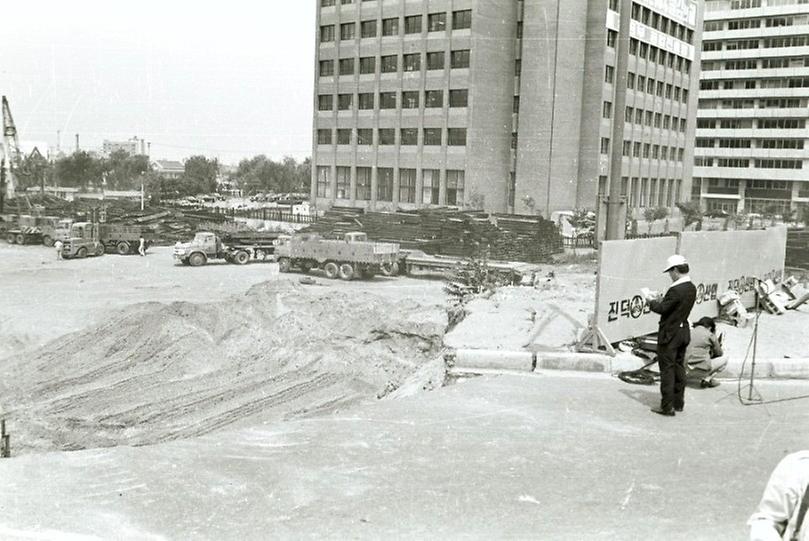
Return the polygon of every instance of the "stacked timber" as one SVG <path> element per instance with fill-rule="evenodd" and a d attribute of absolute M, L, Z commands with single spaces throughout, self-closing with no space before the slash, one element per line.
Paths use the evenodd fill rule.
<path fill-rule="evenodd" d="M 786 266 L 809 269 L 809 229 L 790 229 L 787 234 L 786 257 Z"/>

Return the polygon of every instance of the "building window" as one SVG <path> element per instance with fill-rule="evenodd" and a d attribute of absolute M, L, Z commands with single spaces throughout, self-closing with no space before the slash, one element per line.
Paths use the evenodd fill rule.
<path fill-rule="evenodd" d="M 399 18 L 389 18 L 382 20 L 382 36 L 399 36 Z"/>
<path fill-rule="evenodd" d="M 350 110 L 352 106 L 352 102 L 353 94 L 338 94 L 338 110 Z"/>
<path fill-rule="evenodd" d="M 418 128 L 402 128 L 400 131 L 400 145 L 412 146 L 418 144 Z"/>
<path fill-rule="evenodd" d="M 332 140 L 332 129 L 317 129 L 317 141 L 319 145 L 331 144 Z"/>
<path fill-rule="evenodd" d="M 633 157 L 640 157 L 641 153 L 641 143 L 639 142 L 634 142 L 633 145 L 633 151 L 632 153 Z"/>
<path fill-rule="evenodd" d="M 356 35 L 356 27 L 355 23 L 351 22 L 352 23 L 344 23 L 340 25 L 340 36 L 341 40 L 353 40 Z"/>
<path fill-rule="evenodd" d="M 363 110 L 373 110 L 375 105 L 374 102 L 374 93 L 360 93 L 358 96 L 358 109 Z"/>
<path fill-rule="evenodd" d="M 332 76 L 334 75 L 334 60 L 323 60 L 319 62 L 319 74 L 321 77 Z"/>
<path fill-rule="evenodd" d="M 631 142 L 629 141 L 624 141 L 623 143 L 622 152 L 622 156 L 629 157 L 631 154 Z"/>
<path fill-rule="evenodd" d="M 426 90 L 425 93 L 425 107 L 430 108 L 438 108 L 443 107 L 443 90 Z"/>
<path fill-rule="evenodd" d="M 467 50 L 459 50 L 451 51 L 451 68 L 456 69 L 469 68 L 470 64 L 470 52 L 467 48 Z"/>
<path fill-rule="evenodd" d="M 617 32 L 613 30 L 608 30 L 607 33 L 607 47 L 611 48 L 615 48 L 615 47 L 617 40 Z"/>
<path fill-rule="evenodd" d="M 448 145 L 453 146 L 466 146 L 466 136 L 467 132 L 466 128 L 448 128 Z"/>
<path fill-rule="evenodd" d="M 381 56 L 381 73 L 390 73 L 397 72 L 398 68 L 397 56 L 393 55 Z"/>
<path fill-rule="evenodd" d="M 329 42 L 333 42 L 335 37 L 335 30 L 334 25 L 325 25 L 320 27 L 320 42 L 322 43 Z"/>
<path fill-rule="evenodd" d="M 464 183 L 465 179 L 463 170 L 447 170 L 446 174 L 447 176 L 446 183 L 447 181 L 446 197 L 448 205 L 455 205 L 459 206 L 463 204 L 464 198 Z"/>
<path fill-rule="evenodd" d="M 449 107 L 454 108 L 462 108 L 468 106 L 468 89 L 453 89 L 449 91 Z"/>
<path fill-rule="evenodd" d="M 432 146 L 441 145 L 442 132 L 441 128 L 424 128 L 423 132 L 424 136 L 423 139 L 423 144 Z"/>
<path fill-rule="evenodd" d="M 516 31 L 516 35 L 517 39 L 522 39 L 523 35 L 523 24 L 522 20 L 517 22 Z"/>
<path fill-rule="evenodd" d="M 321 0 L 320 4 L 322 8 L 323 7 L 331 7 L 335 5 L 335 0 Z"/>
<path fill-rule="evenodd" d="M 600 140 L 600 154 L 605 155 L 609 154 L 610 141 L 609 138 L 603 137 Z"/>
<path fill-rule="evenodd" d="M 404 19 L 404 34 L 416 34 L 421 33 L 422 29 L 422 15 L 414 15 L 412 16 L 406 16 Z"/>
<path fill-rule="evenodd" d="M 603 101 L 602 113 L 602 117 L 606 119 L 610 119 L 612 116 L 612 103 L 607 101 L 605 101 L 604 103 Z"/>
<path fill-rule="evenodd" d="M 403 54 L 403 71 L 410 72 L 419 71 L 421 67 L 421 53 Z"/>
<path fill-rule="evenodd" d="M 391 128 L 381 128 L 378 130 L 379 140 L 379 145 L 385 145 L 387 146 L 395 144 L 395 130 Z"/>
<path fill-rule="evenodd" d="M 472 10 L 461 10 L 459 11 L 454 11 L 452 14 L 452 29 L 454 30 L 467 29 L 471 28 Z"/>
<path fill-rule="evenodd" d="M 514 96 L 513 99 L 513 105 L 512 112 L 516 114 L 519 113 L 520 101 L 520 96 Z"/>
<path fill-rule="evenodd" d="M 361 21 L 361 38 L 372 38 L 377 36 L 377 20 L 369 20 L 367 21 Z"/>
<path fill-rule="evenodd" d="M 360 74 L 375 74 L 375 62 L 376 58 L 372 56 L 370 57 L 360 57 L 359 62 Z"/>
<path fill-rule="evenodd" d="M 351 145 L 351 135 L 352 129 L 337 129 L 337 145 Z"/>
<path fill-rule="evenodd" d="M 428 15 L 428 32 L 438 32 L 446 30 L 446 13 L 442 12 L 440 13 L 434 13 Z"/>
<path fill-rule="evenodd" d="M 370 200 L 371 196 L 371 179 L 372 171 L 370 167 L 356 167 L 356 200 Z"/>
<path fill-rule="evenodd" d="M 317 166 L 316 189 L 317 197 L 325 198 L 330 197 L 330 178 L 331 168 L 328 166 Z"/>
<path fill-rule="evenodd" d="M 422 203 L 426 204 L 439 205 L 440 203 L 440 171 L 435 169 L 424 169 L 422 172 Z"/>
<path fill-rule="evenodd" d="M 393 185 L 393 176 L 394 170 L 391 168 L 378 168 L 377 183 L 377 201 L 392 201 Z"/>
<path fill-rule="evenodd" d="M 348 196 L 350 184 L 350 177 L 351 167 L 339 166 L 336 169 L 336 198 L 341 199 L 348 199 Z"/>
<path fill-rule="evenodd" d="M 402 109 L 419 109 L 419 91 L 402 91 Z"/>
<path fill-rule="evenodd" d="M 605 82 L 608 83 L 612 84 L 614 82 L 614 78 L 615 68 L 612 66 L 607 65 L 605 68 Z"/>
<path fill-rule="evenodd" d="M 426 61 L 427 63 L 427 70 L 437 70 L 444 69 L 445 59 L 445 53 L 442 51 L 438 52 L 428 52 Z"/>
<path fill-rule="evenodd" d="M 521 59 L 516 59 L 515 62 L 515 76 L 520 76 L 521 72 Z"/>
<path fill-rule="evenodd" d="M 399 169 L 399 201 L 405 203 L 415 203 L 416 171 L 415 169 Z"/>
<path fill-rule="evenodd" d="M 318 111 L 329 111 L 333 109 L 333 95 L 330 94 L 326 95 L 318 95 Z"/>
<path fill-rule="evenodd" d="M 379 95 L 379 105 L 380 109 L 396 109 L 396 92 L 381 92 Z"/>
<path fill-rule="evenodd" d="M 357 129 L 357 144 L 365 146 L 373 145 L 373 129 L 363 128 L 365 129 Z"/>
<path fill-rule="evenodd" d="M 339 59 L 339 75 L 353 75 L 355 71 L 354 66 L 354 58 Z"/>

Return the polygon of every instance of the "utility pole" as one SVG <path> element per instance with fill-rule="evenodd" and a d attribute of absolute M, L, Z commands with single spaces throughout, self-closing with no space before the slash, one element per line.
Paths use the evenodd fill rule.
<path fill-rule="evenodd" d="M 632 0 L 620 0 L 620 27 L 617 38 L 616 47 L 616 73 L 614 91 L 615 89 L 612 124 L 612 140 L 611 144 L 608 197 L 606 204 L 607 209 L 606 218 L 606 240 L 619 240 L 625 238 L 625 207 L 626 203 L 623 193 L 622 166 L 623 162 L 624 120 L 626 105 L 627 82 Z"/>

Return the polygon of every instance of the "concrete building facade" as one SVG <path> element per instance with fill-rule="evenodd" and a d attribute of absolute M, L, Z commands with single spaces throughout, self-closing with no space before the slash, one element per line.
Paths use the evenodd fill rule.
<path fill-rule="evenodd" d="M 809 128 L 809 6 L 805 0 L 707 0 L 705 18 L 694 174 L 693 197 L 699 199 L 706 210 L 723 210 L 730 213 L 767 213 L 788 214 L 799 206 L 809 204 Z"/>
<path fill-rule="evenodd" d="M 610 153 L 628 151 L 620 162 L 627 195 L 634 206 L 673 206 L 690 192 L 701 11 L 696 1 L 676 0 L 319 0 L 314 105 L 312 198 L 320 208 L 332 205 L 364 206 L 373 209 L 412 208 L 433 205 L 454 205 L 500 212 L 531 213 L 597 207 L 599 190 L 605 194 L 610 178 Z M 616 53 L 619 35 L 628 38 L 628 73 L 616 73 Z M 632 21 L 623 35 L 620 28 L 621 4 L 631 11 Z M 621 120 L 623 139 L 617 146 L 612 143 L 613 119 Z M 626 110 L 614 110 L 616 92 L 625 94 Z"/>

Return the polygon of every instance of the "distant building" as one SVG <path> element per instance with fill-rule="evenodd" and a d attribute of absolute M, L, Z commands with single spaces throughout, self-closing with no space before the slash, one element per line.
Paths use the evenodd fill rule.
<path fill-rule="evenodd" d="M 145 140 L 134 137 L 126 141 L 116 141 L 104 140 L 102 146 L 102 153 L 104 156 L 108 156 L 117 151 L 125 151 L 131 156 L 146 154 L 145 147 Z"/>
<path fill-rule="evenodd" d="M 159 174 L 162 178 L 171 179 L 175 179 L 179 178 L 184 174 L 185 168 L 182 162 L 170 160 L 157 160 L 151 163 L 155 172 Z"/>
<path fill-rule="evenodd" d="M 531 213 L 597 207 L 599 194 L 606 194 L 610 181 L 621 182 L 631 210 L 636 214 L 651 206 L 673 207 L 690 196 L 701 32 L 702 3 L 691 0 L 608 0 L 392 0 L 378 1 L 322 0 L 318 5 L 311 198 L 318 206 L 349 205 L 380 209 L 457 205 L 499 212 Z M 618 73 L 618 37 L 629 37 L 627 73 Z M 630 25 L 620 28 L 620 5 L 631 11 Z M 613 152 L 622 154 L 623 160 L 610 160 Z M 613 105 L 625 96 L 624 108 Z M 611 171 L 615 161 L 620 162 L 620 171 Z"/>
<path fill-rule="evenodd" d="M 807 121 L 809 101 L 809 7 L 805 0 L 707 0 L 705 15 L 692 199 L 699 200 L 706 210 L 719 210 L 731 213 L 766 213 L 772 210 L 780 214 L 788 214 L 800 206 L 809 204 L 809 153 L 809 125 Z"/>

